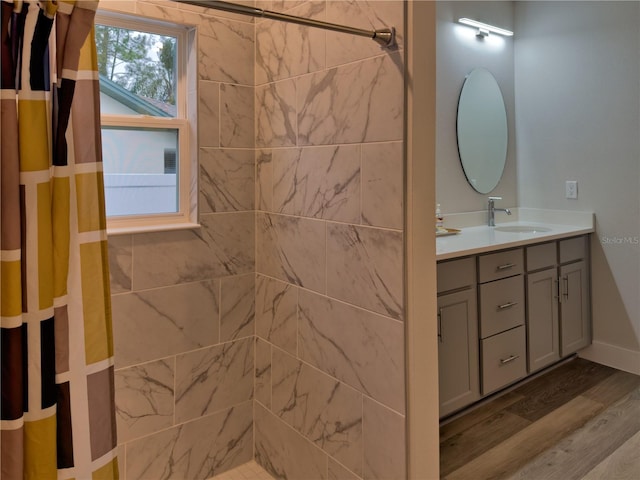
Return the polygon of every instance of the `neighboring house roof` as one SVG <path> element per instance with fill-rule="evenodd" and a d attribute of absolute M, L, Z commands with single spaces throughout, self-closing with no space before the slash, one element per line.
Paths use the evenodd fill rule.
<path fill-rule="evenodd" d="M 162 110 L 170 116 L 175 118 L 177 109 L 175 105 L 165 103 L 165 102 L 144 96 L 138 96 L 145 101 L 158 108 Z"/>
<path fill-rule="evenodd" d="M 110 80 L 105 76 L 99 75 L 100 92 L 105 94 L 129 108 L 140 114 L 159 117 L 171 117 L 175 116 L 170 110 L 176 108 L 153 99 L 148 99 L 135 94 L 129 91 L 120 85 Z"/>

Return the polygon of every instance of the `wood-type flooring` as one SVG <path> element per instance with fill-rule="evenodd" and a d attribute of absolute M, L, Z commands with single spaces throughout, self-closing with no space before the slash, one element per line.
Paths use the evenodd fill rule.
<path fill-rule="evenodd" d="M 442 424 L 440 430 L 440 464 L 441 478 L 452 480 L 640 480 L 640 377 L 579 358 L 575 358 L 464 414 Z"/>

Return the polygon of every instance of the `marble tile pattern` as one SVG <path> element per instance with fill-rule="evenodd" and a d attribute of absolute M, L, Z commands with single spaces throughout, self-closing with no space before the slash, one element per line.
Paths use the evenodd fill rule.
<path fill-rule="evenodd" d="M 389 479 L 397 479 L 406 478 L 405 453 L 405 417 L 365 397 L 363 405 L 363 427 L 367 433 L 364 440 L 365 444 L 364 452 L 364 478 Z"/>
<path fill-rule="evenodd" d="M 330 457 L 328 460 L 328 480 L 359 480 L 361 477 L 358 476 Z"/>
<path fill-rule="evenodd" d="M 159 359 L 186 351 L 216 344 L 219 339 L 218 280 L 208 280 L 184 285 L 177 285 L 156 289 L 121 294 L 112 296 L 112 308 L 115 360 L 116 368 L 127 366 Z"/>
<path fill-rule="evenodd" d="M 274 478 L 265 470 L 253 460 L 233 469 L 211 478 L 210 480 L 274 480 Z"/>
<path fill-rule="evenodd" d="M 271 5 L 260 7 L 261 8 L 269 9 L 278 12 L 285 12 L 290 13 L 291 10 L 305 3 L 308 0 L 269 0 L 271 1 L 259 0 Z"/>
<path fill-rule="evenodd" d="M 403 166 L 403 142 L 398 142 L 368 144 L 362 145 L 362 201 L 361 220 L 362 224 L 401 230 L 403 226 L 403 183 L 404 179 Z"/>
<path fill-rule="evenodd" d="M 214 10 L 199 6 L 183 3 L 176 2 L 176 8 L 192 15 L 197 14 L 206 17 L 212 16 L 231 19 L 240 22 L 249 23 L 253 23 L 255 19 L 247 16 L 219 10 Z M 234 3 L 250 6 L 254 6 L 255 0 L 236 0 Z M 169 1 L 170 4 L 172 0 L 147 0 L 150 1 L 157 1 L 165 3 Z M 199 24 L 201 28 L 206 29 L 206 25 Z"/>
<path fill-rule="evenodd" d="M 133 289 L 144 289 L 181 283 L 188 283 L 209 278 L 216 278 L 253 272 L 255 259 L 254 212 L 240 212 L 236 213 L 206 214 L 200 216 L 200 229 L 139 234 L 134 237 L 134 248 L 133 267 L 135 274 L 133 280 Z"/>
<path fill-rule="evenodd" d="M 271 355 L 272 348 L 271 344 L 256 336 L 255 341 L 255 366 L 254 399 L 268 409 L 271 409 Z"/>
<path fill-rule="evenodd" d="M 382 142 L 357 145 L 351 145 L 293 148 L 261 149 L 256 154 L 256 210 L 346 222 L 398 230 L 403 229 L 403 142 Z"/>
<path fill-rule="evenodd" d="M 256 288 L 256 335 L 276 346 L 294 355 L 297 354 L 297 315 L 298 289 L 290 284 L 258 274 Z"/>
<path fill-rule="evenodd" d="M 254 144 L 254 88 L 247 86 L 226 84 L 222 83 L 220 87 L 220 115 L 221 119 L 220 132 L 220 145 L 223 147 L 246 148 L 253 148 Z"/>
<path fill-rule="evenodd" d="M 327 21 L 335 23 L 345 23 L 347 18 L 350 26 L 370 30 L 395 27 L 396 31 L 396 41 L 401 49 L 404 43 L 404 14 L 402 1 L 367 0 L 360 0 L 356 1 L 327 1 Z M 384 51 L 378 44 L 365 37 L 357 37 L 345 34 L 333 32 L 327 32 L 327 68 L 379 55 Z"/>
<path fill-rule="evenodd" d="M 300 149 L 277 149 L 272 152 L 273 198 L 273 207 L 276 212 L 292 215 L 354 223 L 359 223 L 360 208 L 361 150 L 359 145 L 312 147 Z"/>
<path fill-rule="evenodd" d="M 299 358 L 351 386 L 366 395 L 400 412 L 404 412 L 404 328 L 402 323 L 384 317 L 302 289 L 299 295 Z"/>
<path fill-rule="evenodd" d="M 295 146 L 297 141 L 296 94 L 296 82 L 292 80 L 285 80 L 256 87 L 255 92 L 256 118 L 255 124 L 256 142 L 256 147 L 270 147 Z"/>
<path fill-rule="evenodd" d="M 327 476 L 327 455 L 312 443 L 259 404 L 256 404 L 254 413 L 255 443 L 255 460 L 276 479 L 287 479 L 325 480 Z"/>
<path fill-rule="evenodd" d="M 272 150 L 256 150 L 256 176 L 255 199 L 255 209 L 259 211 L 272 211 L 273 200 L 273 175 Z"/>
<path fill-rule="evenodd" d="M 404 74 L 402 45 L 393 51 L 383 50 L 373 41 L 326 31 L 314 38 L 297 26 L 274 25 L 264 20 L 256 21 L 256 249 L 256 362 L 263 366 L 256 370 L 256 460 L 276 478 L 389 479 L 404 478 L 404 306 L 403 302 Z M 403 40 L 404 4 L 399 1 L 309 1 L 260 0 L 258 6 L 368 29 L 394 24 L 401 44 Z M 366 403 L 369 421 L 380 419 L 381 426 L 367 430 L 363 407 Z M 318 451 L 309 447 L 317 446 L 324 455 L 315 460 Z M 390 440 L 394 445 L 382 450 Z"/>
<path fill-rule="evenodd" d="M 397 51 L 382 50 L 371 40 L 251 18 L 171 1 L 137 0 L 133 2 L 104 2 L 115 9 L 197 28 L 198 84 L 189 86 L 189 99 L 198 106 L 199 200 L 200 229 L 138 234 L 110 238 L 120 439 L 121 465 L 127 479 L 207 479 L 253 458 L 276 478 L 307 479 L 404 479 L 404 409 L 403 204 L 403 1 L 244 0 L 239 3 L 366 28 L 395 24 L 401 44 Z"/>
<path fill-rule="evenodd" d="M 297 113 L 298 131 L 298 145 L 318 145 L 403 140 L 403 68 L 400 53 L 382 56 L 303 76 L 298 79 L 296 97 L 299 108 Z"/>
<path fill-rule="evenodd" d="M 221 292 L 220 329 L 220 342 L 226 342 L 235 339 L 251 336 L 253 336 L 255 331 L 254 323 L 255 319 L 255 274 L 251 273 L 240 276 L 228 277 L 221 279 Z"/>
<path fill-rule="evenodd" d="M 273 350 L 272 387 L 272 411 L 290 425 L 319 447 L 358 474 L 362 475 L 363 446 L 362 439 L 362 394 L 344 384 L 278 349 Z"/>
<path fill-rule="evenodd" d="M 173 425 L 174 403 L 174 360 L 170 358 L 119 370 L 115 372 L 116 419 L 119 442 L 123 442 L 169 427 Z"/>
<path fill-rule="evenodd" d="M 326 55 L 325 48 L 325 31 L 283 22 L 263 21 L 256 24 L 256 86 L 262 84 L 324 69 Z M 325 1 L 310 1 L 288 10 L 287 14 L 319 20 L 325 20 Z M 290 0 L 287 6 L 292 7 Z"/>
<path fill-rule="evenodd" d="M 132 261 L 132 235 L 121 235 L 108 238 L 109 269 L 110 275 L 111 293 L 121 293 L 131 291 Z"/>
<path fill-rule="evenodd" d="M 199 157 L 200 161 L 199 207 L 201 213 L 248 211 L 254 209 L 255 158 L 253 150 L 247 149 L 235 149 L 201 148 Z"/>
<path fill-rule="evenodd" d="M 238 340 L 183 354 L 176 357 L 175 417 L 177 422 L 182 422 L 207 415 L 252 399 L 253 395 L 254 371 L 254 341 L 252 337 Z"/>
<path fill-rule="evenodd" d="M 198 92 L 198 135 L 200 147 L 218 147 L 220 143 L 220 83 L 208 81 L 200 81 Z"/>
<path fill-rule="evenodd" d="M 403 232 L 341 224 L 329 224 L 327 228 L 327 295 L 397 319 L 403 319 Z"/>
<path fill-rule="evenodd" d="M 210 31 L 200 30 L 198 35 L 199 51 L 199 73 L 202 79 L 234 84 L 239 85 L 254 85 L 254 67 L 253 62 L 248 62 L 247 58 L 252 59 L 255 45 L 255 33 L 253 24 L 211 17 L 209 18 Z"/>
<path fill-rule="evenodd" d="M 152 479 L 197 480 L 206 479 L 250 461 L 252 456 L 253 428 L 252 402 L 249 401 L 204 417 L 159 432 L 128 443 L 126 457 L 126 479 Z"/>
<path fill-rule="evenodd" d="M 147 18 L 181 24 L 194 29 L 198 52 L 186 60 L 199 74 L 187 85 L 190 108 L 189 119 L 198 126 L 189 136 L 196 141 L 199 164 L 191 181 L 199 187 L 199 229 L 110 236 L 114 337 L 121 479 L 205 479 L 249 461 L 253 456 L 253 424 L 255 288 L 255 110 L 254 73 L 255 25 L 251 18 L 170 1 L 138 0 L 131 2 L 101 2 L 100 9 L 139 14 Z M 265 342 L 269 361 L 271 346 Z"/>
<path fill-rule="evenodd" d="M 292 217 L 258 213 L 257 218 L 257 229 L 256 233 L 257 251 L 257 270 L 261 273 L 300 286 L 321 292 L 325 292 L 325 264 L 326 256 L 325 223 L 320 221 L 297 217 Z"/>

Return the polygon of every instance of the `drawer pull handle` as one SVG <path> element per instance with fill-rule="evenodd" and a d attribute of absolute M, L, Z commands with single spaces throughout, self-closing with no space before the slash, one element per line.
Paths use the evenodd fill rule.
<path fill-rule="evenodd" d="M 500 310 L 510 308 L 518 304 L 518 302 L 507 302 L 507 303 L 499 305 L 498 306 L 497 308 Z"/>
<path fill-rule="evenodd" d="M 512 362 L 520 357 L 519 355 L 512 355 L 507 358 L 503 359 L 500 359 L 500 364 L 503 365 L 507 364 L 511 362 Z"/>
<path fill-rule="evenodd" d="M 497 270 L 499 271 L 508 269 L 517 266 L 513 263 L 506 263 L 508 264 L 499 265 L 497 266 Z"/>

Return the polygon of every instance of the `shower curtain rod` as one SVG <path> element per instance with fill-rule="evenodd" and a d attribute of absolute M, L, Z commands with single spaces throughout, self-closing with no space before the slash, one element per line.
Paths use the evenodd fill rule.
<path fill-rule="evenodd" d="M 264 18 L 292 23 L 361 36 L 369 37 L 384 47 L 391 48 L 396 46 L 395 33 L 395 27 L 373 30 L 368 30 L 295 16 L 264 9 L 215 0 L 174 0 L 179 2 L 238 14 Z"/>

